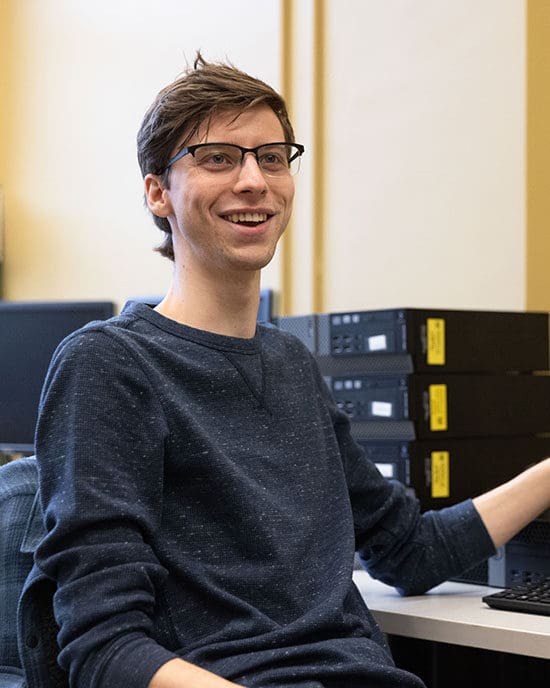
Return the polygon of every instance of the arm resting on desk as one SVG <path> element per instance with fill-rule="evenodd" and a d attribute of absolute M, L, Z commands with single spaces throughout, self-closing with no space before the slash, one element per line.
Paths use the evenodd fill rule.
<path fill-rule="evenodd" d="M 526 470 L 511 480 L 492 490 L 474 499 L 473 502 L 483 521 L 496 547 L 502 546 L 520 530 L 544 511 L 550 507 L 550 458 L 547 458 Z"/>

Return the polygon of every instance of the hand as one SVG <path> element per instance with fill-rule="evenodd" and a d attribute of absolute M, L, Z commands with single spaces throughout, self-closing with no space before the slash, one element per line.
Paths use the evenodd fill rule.
<path fill-rule="evenodd" d="M 229 681 L 195 665 L 180 659 L 173 659 L 160 667 L 153 677 L 149 684 L 149 688 L 239 688 L 237 685 Z"/>

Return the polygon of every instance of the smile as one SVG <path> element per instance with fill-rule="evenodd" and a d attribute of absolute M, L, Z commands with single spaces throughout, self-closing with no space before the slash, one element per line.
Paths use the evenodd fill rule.
<path fill-rule="evenodd" d="M 247 223 L 257 224 L 265 222 L 269 217 L 267 213 L 251 213 L 247 212 L 245 213 L 235 213 L 228 215 L 223 216 L 224 219 L 230 222 L 235 223 Z"/>

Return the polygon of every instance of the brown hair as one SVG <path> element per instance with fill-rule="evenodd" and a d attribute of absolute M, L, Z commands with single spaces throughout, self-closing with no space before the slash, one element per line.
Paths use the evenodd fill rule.
<path fill-rule="evenodd" d="M 219 112 L 233 110 L 242 110 L 261 105 L 268 105 L 280 121 L 286 142 L 294 141 L 294 134 L 285 103 L 282 97 L 266 83 L 239 70 L 230 64 L 206 62 L 199 51 L 192 67 L 186 70 L 180 77 L 160 91 L 144 117 L 137 136 L 138 159 L 143 178 L 150 173 L 164 176 L 164 183 L 169 188 L 169 171 L 166 166 L 178 142 L 184 134 L 186 143 L 195 135 L 203 123 Z M 173 260 L 174 256 L 170 224 L 167 219 L 153 215 L 154 222 L 165 234 L 163 242 L 156 250 L 164 256 Z"/>

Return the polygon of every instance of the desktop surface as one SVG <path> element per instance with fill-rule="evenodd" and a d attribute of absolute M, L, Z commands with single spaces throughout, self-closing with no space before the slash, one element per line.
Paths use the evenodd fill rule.
<path fill-rule="evenodd" d="M 446 582 L 419 596 L 402 597 L 392 588 L 371 578 L 366 571 L 356 570 L 354 574 L 354 580 L 367 605 L 375 617 L 383 632 L 395 635 L 546 659 L 550 659 L 550 617 L 532 614 L 499 610 L 488 607 L 482 600 L 483 596 L 500 590 L 492 587 L 454 582 Z"/>

